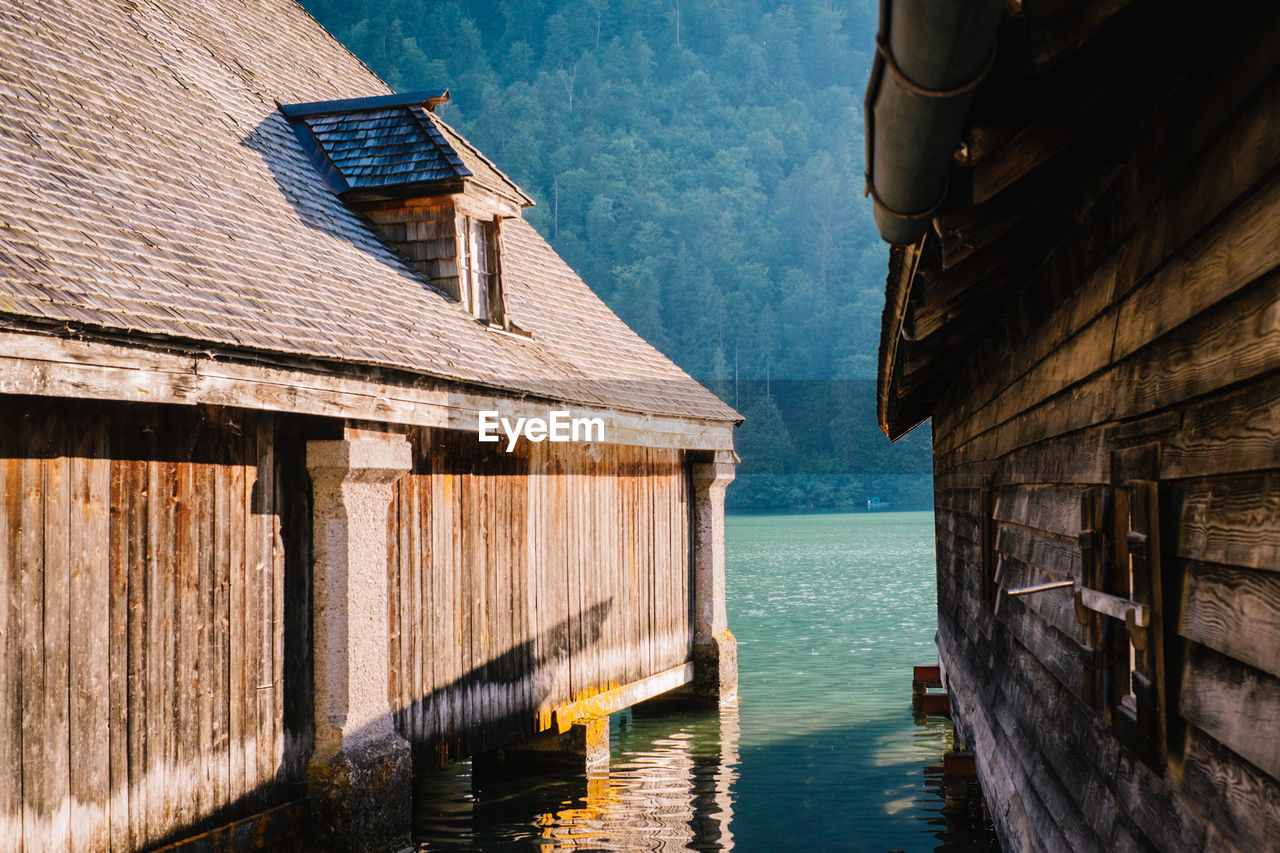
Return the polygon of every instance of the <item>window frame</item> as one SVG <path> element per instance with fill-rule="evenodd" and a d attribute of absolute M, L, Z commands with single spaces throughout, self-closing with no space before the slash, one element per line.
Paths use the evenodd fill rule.
<path fill-rule="evenodd" d="M 1110 484 L 1090 487 L 1081 495 L 1082 586 L 1145 606 L 1149 615 L 1146 627 L 1085 608 L 1077 592 L 1076 610 L 1092 652 L 1084 681 L 1088 702 L 1100 712 L 1117 739 L 1150 766 L 1160 768 L 1166 761 L 1169 728 L 1163 629 L 1163 574 L 1160 525 L 1161 491 L 1158 475 L 1159 444 L 1146 444 L 1112 453 Z"/>
<path fill-rule="evenodd" d="M 461 213 L 458 218 L 460 301 L 472 316 L 494 328 L 506 329 L 508 323 L 501 274 L 501 217 L 484 218 Z"/>

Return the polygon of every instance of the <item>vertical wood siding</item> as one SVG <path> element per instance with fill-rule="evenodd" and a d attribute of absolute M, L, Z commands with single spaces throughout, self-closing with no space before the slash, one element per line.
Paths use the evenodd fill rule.
<path fill-rule="evenodd" d="M 411 434 L 416 456 L 414 471 L 397 484 L 389 522 L 391 611 L 391 701 L 400 731 L 414 744 L 435 746 L 442 755 L 472 754 L 534 732 L 539 720 L 548 725 L 552 708 L 677 666 L 691 658 L 689 487 L 683 455 L 678 451 L 600 445 L 524 443 L 513 455 L 476 442 L 474 435 L 424 429 Z"/>
<path fill-rule="evenodd" d="M 0 601 L 0 760 L 11 772 L 0 777 L 0 850 L 131 850 L 155 846 L 301 796 L 310 744 L 310 510 L 302 447 L 322 428 L 243 411 L 77 403 L 9 397 L 0 411 Z M 691 657 L 689 486 L 685 459 L 679 451 L 556 444 L 528 445 L 514 455 L 478 445 L 472 434 L 414 431 L 415 471 L 399 483 L 389 512 L 392 703 L 400 729 L 415 742 L 454 755 L 489 749 L 548 724 L 553 707 L 675 667 Z"/>
<path fill-rule="evenodd" d="M 233 817 L 287 793 L 277 783 L 297 777 L 301 760 L 282 730 L 284 601 L 271 416 L 252 414 L 220 415 L 146 407 L 77 406 L 8 397 L 0 414 L 0 620 L 4 660 L 0 670 L 0 846 L 6 850 L 125 850 L 148 846 L 201 824 Z"/>

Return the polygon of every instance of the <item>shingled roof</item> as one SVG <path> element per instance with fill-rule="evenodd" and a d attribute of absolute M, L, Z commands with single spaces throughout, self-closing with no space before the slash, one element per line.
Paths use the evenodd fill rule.
<path fill-rule="evenodd" d="M 335 192 L 347 200 L 361 200 L 455 191 L 469 178 L 525 206 L 533 204 L 521 189 L 433 114 L 435 105 L 449 98 L 447 90 L 440 93 L 420 92 L 389 96 L 282 105 L 280 110 L 290 121 L 297 136 Z"/>
<path fill-rule="evenodd" d="M 390 95 L 385 86 L 294 3 L 283 0 L 170 0 L 121 4 L 82 0 L 17 0 L 0 8 L 0 111 L 0 324 L 156 345 L 169 341 L 281 358 L 397 370 L 483 387 L 608 408 L 717 420 L 735 420 L 739 416 L 622 324 L 522 218 L 504 224 L 504 285 L 509 308 L 531 340 L 488 331 L 454 302 L 430 287 L 321 179 L 278 105 Z M 421 111 L 473 176 L 487 163 L 437 117 Z"/>

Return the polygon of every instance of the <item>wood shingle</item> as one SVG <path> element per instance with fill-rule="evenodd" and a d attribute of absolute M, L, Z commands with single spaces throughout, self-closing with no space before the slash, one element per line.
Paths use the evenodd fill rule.
<path fill-rule="evenodd" d="M 236 0 L 151 3 L 20 2 L 0 10 L 0 34 L 6 46 L 0 77 L 0 321 L 11 328 L 159 346 L 199 347 L 350 369 L 383 368 L 512 393 L 638 412 L 730 422 L 737 415 L 624 325 L 521 218 L 506 223 L 504 273 L 509 309 L 532 335 L 528 340 L 494 334 L 431 286 L 325 185 L 277 105 L 387 95 L 388 88 L 291 1 L 271 0 L 250 16 Z M 425 109 L 414 116 L 445 152 L 434 167 L 501 174 Z M 393 145 L 379 164 L 355 161 L 360 180 L 427 167 Z M 368 133 L 360 122 L 333 133 Z M 376 128 L 384 133 L 404 126 L 400 119 Z"/>

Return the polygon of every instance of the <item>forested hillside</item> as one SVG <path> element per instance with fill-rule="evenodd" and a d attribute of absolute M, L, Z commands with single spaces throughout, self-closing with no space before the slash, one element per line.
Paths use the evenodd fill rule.
<path fill-rule="evenodd" d="M 861 506 L 872 495 L 900 505 L 928 503 L 931 487 L 922 475 L 930 470 L 925 430 L 891 446 L 875 426 L 874 377 L 887 251 L 876 235 L 863 190 L 862 98 L 874 43 L 877 5 L 871 0 L 799 0 L 784 6 L 755 0 L 303 0 L 307 9 L 391 86 L 400 91 L 448 87 L 454 98 L 439 111 L 538 201 L 526 216 L 592 287 L 634 329 L 749 417 L 739 434 L 740 476 L 729 497 L 733 506 Z"/>

